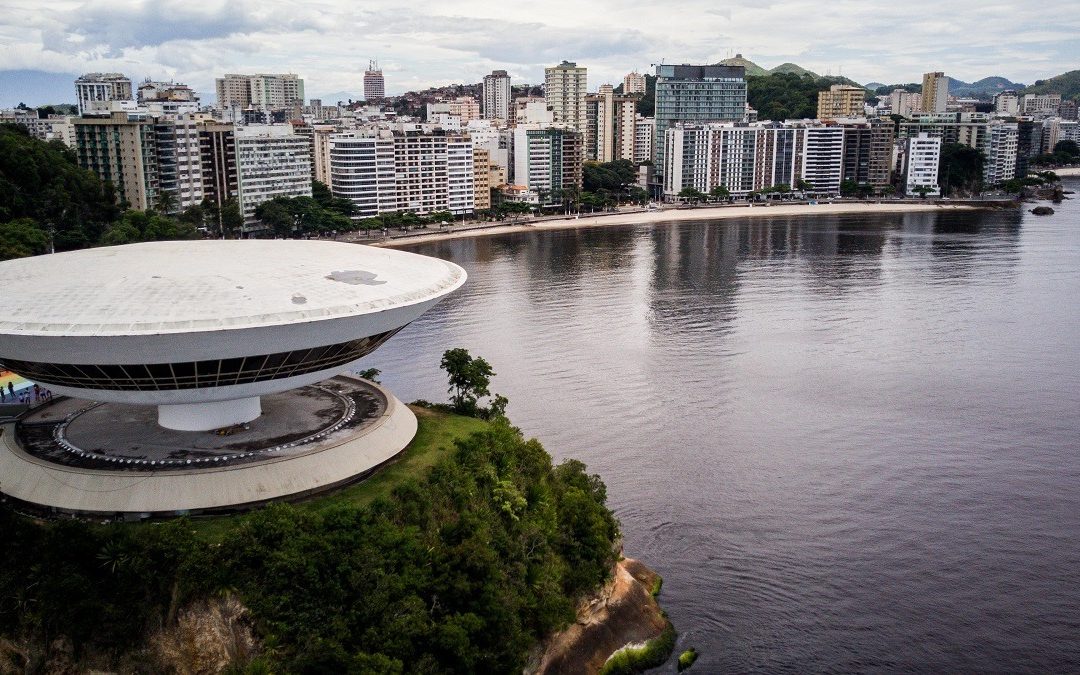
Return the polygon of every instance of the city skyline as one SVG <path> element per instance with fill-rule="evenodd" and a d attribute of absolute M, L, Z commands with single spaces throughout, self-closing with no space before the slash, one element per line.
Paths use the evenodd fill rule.
<path fill-rule="evenodd" d="M 761 6 L 738 2 L 721 10 L 693 1 L 676 9 L 599 2 L 586 5 L 555 2 L 543 11 L 520 7 L 494 12 L 469 0 L 442 5 L 443 15 L 419 13 L 379 1 L 356 7 L 332 2 L 303 7 L 274 2 L 190 5 L 177 3 L 69 2 L 46 7 L 23 0 L 10 0 L 0 25 L 4 69 L 0 73 L 0 106 L 70 101 L 70 75 L 95 71 L 123 71 L 136 80 L 149 77 L 185 82 L 210 99 L 215 79 L 227 72 L 296 72 L 308 82 L 308 97 L 336 100 L 336 95 L 362 96 L 363 74 L 369 59 L 377 59 L 385 75 L 388 96 L 432 86 L 478 82 L 493 70 L 506 70 L 515 84 L 543 82 L 544 69 L 567 59 L 588 67 L 590 91 L 605 83 L 618 84 L 628 71 L 651 72 L 650 63 L 712 63 L 739 53 L 767 68 L 790 61 L 820 73 L 843 74 L 859 82 L 917 82 L 924 71 L 940 70 L 966 81 L 997 74 L 1025 84 L 1062 73 L 1080 48 L 1080 22 L 1061 1 L 1028 10 L 1006 2 L 982 6 L 977 16 L 951 12 L 938 3 L 919 2 L 897 7 L 882 3 L 841 2 L 823 6 L 790 1 Z"/>

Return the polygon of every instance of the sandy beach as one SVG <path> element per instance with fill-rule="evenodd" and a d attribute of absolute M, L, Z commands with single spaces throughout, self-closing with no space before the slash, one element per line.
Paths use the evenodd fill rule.
<path fill-rule="evenodd" d="M 1071 177 L 1080 176 L 1080 167 L 1066 167 L 1052 170 L 1060 177 Z"/>
<path fill-rule="evenodd" d="M 480 227 L 402 237 L 387 241 L 371 242 L 374 246 L 405 246 L 418 243 L 442 241 L 452 239 L 490 236 L 507 233 L 542 230 L 583 228 L 630 224 L 644 224 L 679 221 L 731 219 L 752 217 L 819 216 L 846 214 L 906 213 L 948 210 L 969 210 L 989 207 L 930 203 L 864 203 L 808 205 L 800 204 L 761 206 L 719 206 L 684 209 L 669 209 L 645 212 L 612 213 L 599 215 L 583 215 L 579 218 L 565 218 Z"/>

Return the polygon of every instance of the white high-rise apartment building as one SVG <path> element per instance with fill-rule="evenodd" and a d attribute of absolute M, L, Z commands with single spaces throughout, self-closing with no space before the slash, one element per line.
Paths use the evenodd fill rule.
<path fill-rule="evenodd" d="M 563 61 L 559 66 L 545 68 L 545 100 L 548 107 L 552 110 L 555 122 L 566 124 L 575 131 L 585 133 L 587 125 L 587 116 L 585 99 L 587 94 L 587 69 L 569 61 Z"/>
<path fill-rule="evenodd" d="M 366 218 L 389 212 L 407 211 L 422 215 L 448 210 L 456 214 L 471 213 L 475 208 L 475 161 L 472 141 L 469 137 L 437 131 L 429 134 L 419 130 L 366 129 L 335 134 L 330 138 L 330 187 L 335 196 L 352 200 L 357 207 L 356 218 Z"/>
<path fill-rule="evenodd" d="M 356 218 L 374 217 L 380 213 L 395 211 L 397 206 L 394 138 L 390 130 L 378 131 L 359 131 L 336 134 L 331 137 L 329 154 L 330 168 L 329 185 L 334 196 L 352 200 L 357 207 Z"/>
<path fill-rule="evenodd" d="M 248 226 L 255 223 L 255 209 L 259 204 L 279 196 L 311 196 L 312 167 L 311 162 L 311 139 L 295 134 L 291 125 L 250 125 L 236 129 L 235 134 L 237 177 L 239 204 Z"/>
<path fill-rule="evenodd" d="M 653 155 L 655 126 L 655 122 L 654 118 L 637 115 L 635 121 L 634 155 L 633 160 L 637 165 L 647 161 L 653 161 Z"/>
<path fill-rule="evenodd" d="M 509 170 L 510 152 L 512 144 L 512 130 L 502 127 L 490 120 L 474 120 L 467 125 L 465 132 L 471 137 L 474 147 L 488 152 L 488 164 L 498 166 L 505 170 Z"/>
<path fill-rule="evenodd" d="M 799 179 L 811 183 L 811 192 L 821 194 L 838 194 L 844 163 L 844 127 L 792 121 L 791 123 L 726 123 L 677 123 L 665 132 L 665 163 L 663 178 L 664 192 L 669 198 L 674 197 L 684 188 L 691 187 L 707 194 L 716 186 L 724 186 L 732 195 L 741 195 L 780 185 L 795 189 Z"/>
<path fill-rule="evenodd" d="M 580 191 L 582 187 L 584 151 L 584 135 L 573 130 L 550 127 L 541 129 L 539 125 L 519 125 L 514 130 L 513 154 L 514 158 L 513 183 L 540 195 L 540 204 L 549 205 L 558 204 L 565 197 L 567 192 Z"/>
<path fill-rule="evenodd" d="M 505 70 L 494 70 L 490 75 L 486 75 L 483 80 L 483 97 L 482 114 L 484 119 L 508 120 L 511 100 L 511 85 L 510 78 Z"/>
<path fill-rule="evenodd" d="M 994 108 L 994 112 L 1009 115 L 1014 115 L 1018 114 L 1020 107 L 1020 98 L 1016 91 L 1010 90 L 1005 90 L 995 95 L 993 99 Z"/>
<path fill-rule="evenodd" d="M 472 213 L 475 209 L 475 164 L 472 141 L 468 137 L 456 136 L 447 139 L 447 172 L 448 194 L 448 209 L 456 215 Z"/>
<path fill-rule="evenodd" d="M 171 193 L 175 201 L 175 210 L 179 211 L 201 203 L 205 197 L 202 178 L 202 158 L 200 146 L 199 131 L 203 122 L 188 115 L 183 115 L 173 119 L 159 118 L 155 126 L 158 168 L 159 191 Z"/>
<path fill-rule="evenodd" d="M 984 152 L 985 156 L 983 181 L 988 185 L 993 186 L 1015 177 L 1017 160 L 1018 144 L 1018 125 L 1014 123 L 998 123 L 990 125 Z"/>
<path fill-rule="evenodd" d="M 922 84 L 921 103 L 921 111 L 925 113 L 944 113 L 948 102 L 949 88 L 948 79 L 943 72 L 924 73 Z"/>
<path fill-rule="evenodd" d="M 922 95 L 918 93 L 914 93 L 901 89 L 895 89 L 889 95 L 891 114 L 897 114 L 909 118 L 920 111 L 922 103 Z"/>
<path fill-rule="evenodd" d="M 911 195 L 918 194 L 919 188 L 927 188 L 927 195 L 940 195 L 940 189 L 938 181 L 938 174 L 940 162 L 941 138 L 932 137 L 925 133 L 921 133 L 916 136 L 908 138 L 904 148 L 903 169 L 905 194 Z"/>
<path fill-rule="evenodd" d="M 88 73 L 75 80 L 76 94 L 79 114 L 96 113 L 108 114 L 110 101 L 130 101 L 134 100 L 131 80 L 122 74 L 118 73 Z"/>
<path fill-rule="evenodd" d="M 844 128 L 837 126 L 825 127 L 813 126 L 807 128 L 803 148 L 803 167 L 802 178 L 811 184 L 813 193 L 838 194 L 843 171 Z"/>
<path fill-rule="evenodd" d="M 1052 115 L 1057 113 L 1062 101 L 1061 94 L 1025 94 L 1022 99 L 1023 113 L 1026 115 Z"/>
<path fill-rule="evenodd" d="M 511 107 L 511 126 L 530 124 L 554 124 L 554 116 L 544 97 L 517 97 Z"/>
<path fill-rule="evenodd" d="M 636 70 L 624 76 L 623 85 L 623 94 L 644 94 L 646 91 L 646 80 L 644 75 L 639 73 Z"/>
<path fill-rule="evenodd" d="M 586 159 L 602 162 L 608 162 L 618 159 L 633 160 L 634 152 L 636 107 L 637 99 L 629 96 L 615 95 L 612 86 L 605 84 L 600 87 L 598 94 L 589 94 L 586 98 L 587 125 L 586 130 Z"/>

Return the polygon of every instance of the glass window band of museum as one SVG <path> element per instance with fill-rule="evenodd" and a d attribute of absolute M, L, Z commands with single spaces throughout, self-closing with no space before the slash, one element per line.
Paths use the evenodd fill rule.
<path fill-rule="evenodd" d="M 286 378 L 333 368 L 352 362 L 373 351 L 402 328 L 342 343 L 264 355 L 190 362 L 141 364 L 103 365 L 42 363 L 0 358 L 0 368 L 8 369 L 34 382 L 75 388 L 117 391 L 163 391 L 231 386 Z"/>

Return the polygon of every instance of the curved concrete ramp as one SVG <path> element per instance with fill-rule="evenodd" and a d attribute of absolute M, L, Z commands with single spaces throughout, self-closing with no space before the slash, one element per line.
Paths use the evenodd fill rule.
<path fill-rule="evenodd" d="M 189 513 L 242 510 L 269 501 L 313 494 L 360 479 L 401 452 L 415 436 L 418 422 L 410 409 L 382 387 L 348 376 L 337 376 L 351 386 L 361 385 L 379 393 L 387 402 L 380 414 L 357 427 L 344 427 L 289 449 L 287 454 L 270 453 L 263 461 L 257 458 L 220 466 L 208 464 L 201 468 L 143 470 L 126 465 L 115 470 L 91 468 L 46 459 L 44 455 L 29 453 L 21 446 L 13 424 L 4 425 L 0 441 L 0 493 L 41 510 L 92 515 L 134 517 L 180 515 Z"/>

